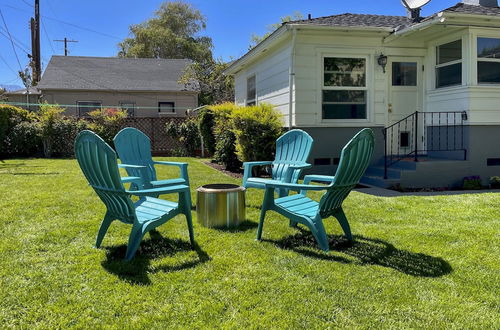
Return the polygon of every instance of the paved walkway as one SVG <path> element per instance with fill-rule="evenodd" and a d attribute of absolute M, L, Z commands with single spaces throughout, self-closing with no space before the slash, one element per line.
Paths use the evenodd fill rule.
<path fill-rule="evenodd" d="M 414 196 L 441 196 L 452 195 L 471 194 L 494 193 L 500 193 L 500 189 L 490 190 L 462 190 L 440 191 L 434 191 L 412 192 L 400 192 L 388 189 L 381 188 L 377 187 L 369 187 L 367 188 L 358 188 L 354 190 L 356 191 L 374 196 L 383 197 L 391 197 Z"/>

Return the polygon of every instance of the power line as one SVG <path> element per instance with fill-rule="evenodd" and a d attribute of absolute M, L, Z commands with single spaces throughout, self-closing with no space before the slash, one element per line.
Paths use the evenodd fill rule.
<path fill-rule="evenodd" d="M 2 60 L 2 61 L 11 71 L 17 75 L 18 73 L 13 69 L 12 68 L 8 63 L 3 57 L 0 53 L 0 60 Z"/>
<path fill-rule="evenodd" d="M 45 25 L 42 20 L 41 24 L 44 32 L 44 34 L 49 43 L 50 47 L 52 51 L 52 54 L 55 54 L 55 52 L 51 39 L 50 39 L 46 29 Z"/>
<path fill-rule="evenodd" d="M 12 48 L 14 52 L 16 58 L 20 69 L 22 72 L 22 67 L 19 58 L 15 49 L 14 43 L 12 39 L 12 37 L 10 33 L 7 25 L 5 20 L 1 8 L 0 11 L 0 15 L 2 19 L 3 23 L 8 34 L 11 42 Z"/>
<path fill-rule="evenodd" d="M 33 5 L 29 3 L 25 0 L 21 0 L 22 2 L 31 7 L 35 7 Z"/>
<path fill-rule="evenodd" d="M 15 46 L 26 54 L 29 55 L 29 52 L 24 48 L 16 41 L 15 42 L 15 38 L 13 38 L 14 40 L 14 44 Z M 9 36 L 0 30 L 0 35 L 4 36 L 6 39 L 10 40 Z M 0 28 L 1 30 L 1 26 Z"/>

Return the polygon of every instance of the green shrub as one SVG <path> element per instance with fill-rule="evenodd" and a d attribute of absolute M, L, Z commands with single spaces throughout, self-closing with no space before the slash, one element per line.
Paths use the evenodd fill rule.
<path fill-rule="evenodd" d="M 240 169 L 241 164 L 236 154 L 236 137 L 232 129 L 232 121 L 231 117 L 232 113 L 240 107 L 236 104 L 227 102 L 217 105 L 210 106 L 208 109 L 214 114 L 214 123 L 212 131 L 215 139 L 214 161 L 224 165 L 227 170 L 236 171 Z"/>
<path fill-rule="evenodd" d="M 11 133 L 12 129 L 18 124 L 25 121 L 33 121 L 36 119 L 36 115 L 24 109 L 17 107 L 9 105 L 0 104 L 0 155 L 4 154 L 12 154 L 14 153 L 8 150 L 8 144 L 5 140 L 7 136 Z"/>
<path fill-rule="evenodd" d="M 494 177 L 490 177 L 489 183 L 490 181 L 490 187 L 494 189 L 499 189 L 500 187 L 500 177 L 498 176 L 492 176 Z"/>
<path fill-rule="evenodd" d="M 465 177 L 463 180 L 463 189 L 466 190 L 479 190 L 482 188 L 480 176 L 471 176 L 469 177 Z"/>
<path fill-rule="evenodd" d="M 45 103 L 45 104 L 40 105 L 39 117 L 41 130 L 40 133 L 43 146 L 43 153 L 45 157 L 51 157 L 52 155 L 54 145 L 59 137 L 56 133 L 56 127 L 60 122 L 64 120 L 63 113 L 65 109 L 55 105 Z"/>
<path fill-rule="evenodd" d="M 53 140 L 52 151 L 52 156 L 69 157 L 74 157 L 74 141 L 79 132 L 86 129 L 90 129 L 88 121 L 74 117 L 65 117 L 60 120 L 54 123 L 53 128 L 52 126 L 54 136 Z"/>
<path fill-rule="evenodd" d="M 175 156 L 196 156 L 196 150 L 200 148 L 200 139 L 201 139 L 198 128 L 198 122 L 196 118 L 189 118 L 181 123 L 177 123 L 173 121 L 167 122 L 165 127 L 167 135 L 171 136 L 179 142 L 183 147 L 175 149 L 173 152 Z"/>
<path fill-rule="evenodd" d="M 113 147 L 113 139 L 116 134 L 123 128 L 127 115 L 127 111 L 125 109 L 111 108 L 106 108 L 102 109 L 97 109 L 89 113 L 90 119 L 89 129 L 90 129 L 100 136 L 109 144 Z"/>
<path fill-rule="evenodd" d="M 41 137 L 41 127 L 39 121 L 22 121 L 13 127 L 9 134 L 7 136 L 5 140 L 7 147 L 7 153 L 12 156 L 28 156 L 41 155 L 43 147 Z"/>
<path fill-rule="evenodd" d="M 209 108 L 205 108 L 200 111 L 198 117 L 198 124 L 199 132 L 203 140 L 204 147 L 212 156 L 215 152 L 216 148 L 216 141 L 214 132 L 216 115 L 213 110 Z"/>
<path fill-rule="evenodd" d="M 242 107 L 237 108 L 231 115 L 232 122 L 232 126 L 236 139 L 236 152 L 240 161 L 243 162 L 261 160 L 270 160 L 274 159 L 276 139 L 282 134 L 282 127 L 281 116 L 279 112 L 275 110 L 273 106 L 269 104 L 260 104 L 256 106 Z"/>

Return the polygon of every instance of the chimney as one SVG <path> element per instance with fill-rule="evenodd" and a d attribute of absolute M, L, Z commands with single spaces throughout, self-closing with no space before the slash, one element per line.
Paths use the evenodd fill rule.
<path fill-rule="evenodd" d="M 485 7 L 498 7 L 498 0 L 462 0 L 461 2 L 468 5 L 482 6 Z"/>

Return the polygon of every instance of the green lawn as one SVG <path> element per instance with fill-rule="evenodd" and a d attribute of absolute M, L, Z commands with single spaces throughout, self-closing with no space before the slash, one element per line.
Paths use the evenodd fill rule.
<path fill-rule="evenodd" d="M 500 194 L 473 194 L 452 196 L 384 198 L 353 192 L 343 204 L 357 242 L 351 246 L 344 244 L 339 226 L 334 218 L 326 221 L 332 252 L 320 252 L 308 231 L 289 228 L 287 220 L 270 211 L 264 227 L 263 242 L 254 241 L 263 192 L 252 190 L 247 194 L 247 222 L 238 230 L 226 231 L 201 227 L 193 211 L 197 249 L 190 249 L 185 218 L 178 216 L 145 237 L 136 258 L 130 263 L 122 262 L 130 227 L 117 221 L 113 223 L 99 250 L 92 246 L 105 209 L 86 182 L 75 160 L 57 160 L 33 159 L 0 161 L 0 327 L 79 328 L 113 327 L 240 328 L 323 328 L 328 327 L 371 328 L 500 328 Z M 196 187 L 206 183 L 239 181 L 218 172 L 195 159 L 190 159 L 189 171 L 194 202 Z M 176 174 L 161 168 L 159 177 Z"/>

